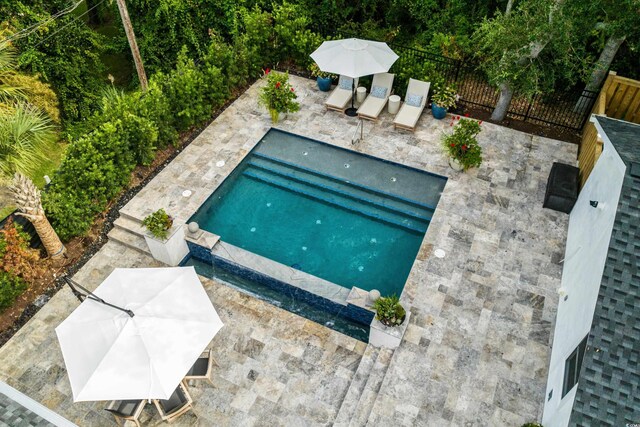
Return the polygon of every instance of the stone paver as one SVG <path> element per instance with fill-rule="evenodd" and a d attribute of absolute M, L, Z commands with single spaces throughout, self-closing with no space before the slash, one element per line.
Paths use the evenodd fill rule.
<path fill-rule="evenodd" d="M 375 399 L 368 420 L 368 425 L 512 425 L 540 418 L 543 398 L 568 216 L 542 209 L 545 183 L 553 161 L 575 163 L 576 146 L 523 133 L 486 123 L 479 138 L 486 157 L 482 167 L 463 173 L 451 171 L 438 143 L 442 133 L 450 130 L 448 120 L 436 121 L 425 112 L 415 133 L 393 130 L 392 118 L 385 110 L 378 123 L 365 122 L 365 140 L 353 148 L 350 142 L 358 120 L 325 110 L 321 102 L 327 95 L 316 90 L 314 81 L 291 77 L 303 107 L 276 127 L 446 176 L 449 179 L 402 296 L 413 312 L 405 339 L 392 358 Z M 226 326 L 213 341 L 221 367 L 216 369 L 215 386 L 194 388 L 195 414 L 181 419 L 180 425 L 327 425 L 333 421 L 365 348 L 364 344 L 209 280 L 203 281 Z M 162 206 L 175 216 L 178 223 L 186 221 L 270 127 L 268 114 L 256 105 L 258 83 L 250 88 L 128 204 L 122 212 L 139 219 Z M 106 419 L 100 403 L 71 403 L 69 386 L 53 329 L 77 304 L 69 292 L 63 289 L 0 352 L 0 378 L 80 425 L 98 425 Z M 110 241 L 76 277 L 94 287 L 114 266 L 153 266 L 151 259 Z M 435 248 L 445 249 L 445 259 L 431 256 Z M 180 196 L 186 188 L 194 192 L 188 199 Z"/>

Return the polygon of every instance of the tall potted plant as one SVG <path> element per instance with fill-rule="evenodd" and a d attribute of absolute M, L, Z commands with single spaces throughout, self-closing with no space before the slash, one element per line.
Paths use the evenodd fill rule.
<path fill-rule="evenodd" d="M 333 74 L 326 72 L 322 71 L 314 61 L 309 68 L 312 76 L 316 77 L 317 85 L 319 90 L 325 92 L 329 91 L 331 88 Z"/>
<path fill-rule="evenodd" d="M 470 119 L 462 118 L 459 116 L 453 116 L 451 124 L 454 128 L 452 133 L 444 135 L 442 139 L 443 148 L 449 157 L 449 165 L 455 170 L 459 171 L 480 166 L 482 162 L 482 149 L 477 140 L 477 136 L 481 131 L 481 122 Z"/>
<path fill-rule="evenodd" d="M 292 113 L 298 111 L 300 107 L 298 102 L 296 102 L 297 96 L 294 89 L 289 82 L 289 77 L 288 73 L 282 73 L 266 70 L 267 84 L 261 90 L 259 97 L 259 103 L 268 109 L 273 123 L 277 123 L 279 119 L 280 113 Z"/>
<path fill-rule="evenodd" d="M 158 260 L 172 266 L 177 266 L 188 253 L 188 248 L 185 239 L 183 227 L 173 227 L 173 218 L 163 209 L 159 209 L 143 219 L 142 224 L 146 228 L 147 232 L 144 236 L 146 242 L 153 257 Z"/>
<path fill-rule="evenodd" d="M 432 114 L 434 118 L 439 119 L 443 119 L 446 115 L 447 110 L 455 106 L 457 101 L 457 97 L 455 89 L 449 86 L 444 86 L 440 88 L 436 88 L 432 97 Z"/>

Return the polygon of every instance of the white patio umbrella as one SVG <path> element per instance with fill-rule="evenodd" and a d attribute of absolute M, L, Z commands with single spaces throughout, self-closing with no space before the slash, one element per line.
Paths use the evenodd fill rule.
<path fill-rule="evenodd" d="M 196 360 L 223 325 L 192 266 L 172 268 L 115 269 L 96 290 L 85 299 L 76 310 L 56 328 L 68 373 L 75 402 L 82 401 L 138 399 L 168 399 Z"/>
<path fill-rule="evenodd" d="M 323 42 L 310 56 L 322 71 L 346 76 L 353 79 L 368 75 L 387 72 L 399 56 L 385 43 L 354 38 Z M 355 109 L 353 105 L 353 92 L 352 94 L 352 107 L 346 111 L 348 115 L 355 115 Z M 352 84 L 352 92 L 355 91 L 355 84 Z"/>

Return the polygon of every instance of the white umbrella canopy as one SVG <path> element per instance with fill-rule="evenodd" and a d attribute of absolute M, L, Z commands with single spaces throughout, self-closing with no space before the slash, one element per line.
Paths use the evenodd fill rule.
<path fill-rule="evenodd" d="M 322 42 L 324 43 L 310 55 L 322 71 L 342 75 L 353 78 L 385 72 L 387 72 L 394 62 L 398 59 L 398 55 L 390 49 L 386 43 L 360 39 L 351 38 L 346 39 Z"/>
<path fill-rule="evenodd" d="M 75 402 L 82 401 L 138 399 L 168 399 L 198 357 L 223 325 L 201 283 L 193 267 L 130 269 L 116 268 L 93 293 L 109 303 L 133 311 L 133 317 L 122 311 L 87 298 L 56 329 L 68 373 Z"/>

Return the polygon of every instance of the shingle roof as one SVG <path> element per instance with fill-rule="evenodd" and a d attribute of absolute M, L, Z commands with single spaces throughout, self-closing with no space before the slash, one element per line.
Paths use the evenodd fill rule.
<path fill-rule="evenodd" d="M 597 120 L 627 167 L 621 192 L 589 339 L 589 348 L 585 354 L 570 422 L 572 426 L 604 425 L 623 426 L 628 423 L 640 423 L 640 129 L 640 125 L 598 116 Z"/>

